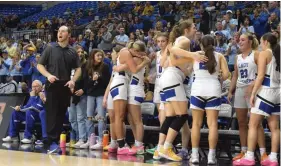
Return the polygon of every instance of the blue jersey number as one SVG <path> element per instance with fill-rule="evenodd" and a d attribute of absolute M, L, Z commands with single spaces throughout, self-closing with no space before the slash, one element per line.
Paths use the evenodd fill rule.
<path fill-rule="evenodd" d="M 162 73 L 162 68 L 163 67 L 159 66 L 159 73 Z"/>
<path fill-rule="evenodd" d="M 247 78 L 248 76 L 248 70 L 246 69 L 242 69 L 241 71 L 240 69 L 241 78 Z"/>

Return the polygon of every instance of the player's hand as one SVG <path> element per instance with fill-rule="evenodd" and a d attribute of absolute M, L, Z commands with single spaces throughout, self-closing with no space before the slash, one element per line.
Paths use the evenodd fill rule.
<path fill-rule="evenodd" d="M 207 62 L 208 60 L 209 59 L 205 56 L 205 52 L 203 51 L 199 51 L 195 52 L 195 54 L 193 56 L 195 61 L 200 62 Z"/>
<path fill-rule="evenodd" d="M 253 106 L 254 108 L 255 100 L 255 95 L 252 94 L 250 98 L 249 102 L 252 108 Z"/>
<path fill-rule="evenodd" d="M 229 103 L 231 103 L 233 96 L 231 93 L 228 93 L 227 99 Z"/>
<path fill-rule="evenodd" d="M 81 96 L 85 93 L 84 92 L 81 88 L 79 91 L 78 89 L 75 93 L 76 96 Z"/>

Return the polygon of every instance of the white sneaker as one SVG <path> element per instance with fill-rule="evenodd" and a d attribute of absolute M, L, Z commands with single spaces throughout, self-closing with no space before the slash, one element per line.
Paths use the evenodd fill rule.
<path fill-rule="evenodd" d="M 13 137 L 7 136 L 7 137 L 2 139 L 3 142 L 18 142 L 18 138 L 17 137 Z"/>
<path fill-rule="evenodd" d="M 73 145 L 74 148 L 80 148 L 81 145 L 85 144 L 83 140 L 79 140 L 76 144 Z"/>
<path fill-rule="evenodd" d="M 96 144 L 91 146 L 90 149 L 93 150 L 102 150 L 103 148 L 103 146 L 101 142 L 99 142 Z"/>
<path fill-rule="evenodd" d="M 215 165 L 217 163 L 216 156 L 208 156 L 208 165 Z"/>
<path fill-rule="evenodd" d="M 193 164 L 199 164 L 199 154 L 197 153 L 194 154 L 193 152 L 191 155 L 190 162 Z"/>
<path fill-rule="evenodd" d="M 31 144 L 32 142 L 32 140 L 30 139 L 25 138 L 21 140 L 21 143 L 26 144 Z"/>
<path fill-rule="evenodd" d="M 80 148 L 83 149 L 88 149 L 89 148 L 89 144 L 90 144 L 88 140 L 87 142 L 81 145 Z"/>

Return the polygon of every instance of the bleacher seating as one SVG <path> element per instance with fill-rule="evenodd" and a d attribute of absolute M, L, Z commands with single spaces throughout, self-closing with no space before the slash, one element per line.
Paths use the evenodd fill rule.
<path fill-rule="evenodd" d="M 53 16 L 63 18 L 67 18 L 66 14 L 65 16 L 64 14 L 68 8 L 69 8 L 72 13 L 75 13 L 78 9 L 82 8 L 85 12 L 86 9 L 91 9 L 95 14 L 98 10 L 96 9 L 98 8 L 97 3 L 98 2 L 92 1 L 78 1 L 80 2 L 76 2 L 62 3 L 58 4 L 50 8 L 39 13 L 37 13 L 33 15 L 22 20 L 21 20 L 23 23 L 31 21 L 35 21 L 35 22 L 39 21 L 40 18 L 46 18 L 50 20 Z M 82 19 L 77 22 L 78 24 L 82 24 L 85 23 L 85 19 Z M 89 21 L 87 20 L 86 20 L 87 22 Z"/>
<path fill-rule="evenodd" d="M 1 4 L 0 7 L 0 14 L 4 16 L 13 15 L 17 15 L 21 18 L 23 18 L 38 12 L 42 11 L 42 6 L 40 5 L 19 5 L 5 4 Z"/>

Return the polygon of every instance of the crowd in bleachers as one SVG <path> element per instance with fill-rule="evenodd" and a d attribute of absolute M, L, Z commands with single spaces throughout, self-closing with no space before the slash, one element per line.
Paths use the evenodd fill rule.
<path fill-rule="evenodd" d="M 34 81 L 38 79 L 40 88 L 45 84 L 46 78 L 38 71 L 36 67 L 41 55 L 46 47 L 53 44 L 57 37 L 57 32 L 60 26 L 65 25 L 72 28 L 87 23 L 82 33 L 71 37 L 69 44 L 75 48 L 79 56 L 82 63 L 88 62 L 96 56 L 101 56 L 108 72 L 103 70 L 103 76 L 110 76 L 112 69 L 112 56 L 129 43 L 140 40 L 146 43 L 147 49 L 146 51 L 151 60 L 145 73 L 146 93 L 147 100 L 152 101 L 150 93 L 154 91 L 156 65 L 156 52 L 160 50 L 155 38 L 159 32 L 170 32 L 175 24 L 184 20 L 192 20 L 195 24 L 197 31 L 195 37 L 191 42 L 191 51 L 201 51 L 201 40 L 203 35 L 211 34 L 215 41 L 215 51 L 224 55 L 227 60 L 228 66 L 230 72 L 234 71 L 235 58 L 240 52 L 239 39 L 241 34 L 250 33 L 259 40 L 262 35 L 268 32 L 272 32 L 278 39 L 278 43 L 280 43 L 280 2 L 196 2 L 108 2 L 99 1 L 96 8 L 78 8 L 62 7 L 62 15 L 58 17 L 51 15 L 39 14 L 35 17 L 31 17 L 31 21 L 26 19 L 22 23 L 16 16 L 4 18 L 1 31 L 5 33 L 8 27 L 19 30 L 42 29 L 49 29 L 51 32 L 46 41 L 39 39 L 26 39 L 17 41 L 12 38 L 7 38 L 1 37 L 0 42 L 1 57 L 0 58 L 0 93 L 29 92 L 37 91 L 33 85 Z M 91 123 L 93 119 L 99 121 L 99 127 L 102 133 L 104 126 L 104 122 L 100 122 L 100 119 L 105 118 L 105 114 L 98 112 L 95 118 L 89 120 L 89 115 L 93 116 L 91 112 L 86 114 L 81 115 L 75 119 L 73 114 L 75 109 L 86 109 L 76 107 L 79 102 L 84 104 L 95 101 L 97 105 L 97 111 L 103 111 L 102 105 L 103 95 L 105 91 L 110 78 L 108 77 L 104 80 L 94 81 L 90 81 L 85 78 L 88 82 L 81 82 L 81 87 L 75 89 L 76 97 L 73 97 L 73 103 L 69 109 L 70 116 L 69 119 L 74 130 L 84 131 L 84 133 L 77 133 L 77 143 L 73 146 L 81 148 L 86 148 L 90 146 L 87 140 L 93 129 L 93 124 Z M 92 148 L 97 149 L 102 148 L 100 142 Z M 38 96 L 42 99 L 41 93 L 37 92 L 33 96 Z M 77 126 L 77 121 L 83 121 L 83 125 Z M 22 143 L 31 143 L 31 140 L 23 140 Z M 225 82 L 225 87 L 229 87 L 230 81 Z M 96 87 L 102 88 L 98 93 Z M 88 84 L 95 82 L 93 87 Z M 86 66 L 87 70 L 92 66 Z M 15 137 L 14 133 L 9 137 Z M 91 73 L 94 78 L 95 73 Z M 91 108 L 88 103 L 87 108 Z M 27 139 L 31 138 L 29 134 Z M 75 98 L 79 95 L 79 99 Z M 101 140 L 101 132 L 99 137 Z M 95 3 L 88 3 L 92 5 Z"/>

